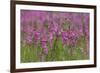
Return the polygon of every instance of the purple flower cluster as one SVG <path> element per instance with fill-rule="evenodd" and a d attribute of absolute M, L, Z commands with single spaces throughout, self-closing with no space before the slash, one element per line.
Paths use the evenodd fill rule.
<path fill-rule="evenodd" d="M 71 46 L 75 45 L 76 41 L 77 43 L 78 36 L 76 32 L 74 31 L 76 30 L 70 30 L 62 32 L 62 40 L 65 45 L 67 44 L 68 45 L 73 45 Z"/>
<path fill-rule="evenodd" d="M 41 11 L 25 10 L 21 10 L 21 33 L 23 33 L 23 40 L 21 41 L 25 41 L 26 44 L 36 45 L 35 46 L 39 44 L 41 45 L 41 48 L 43 48 L 43 52 L 46 54 L 48 54 L 48 48 L 53 48 L 54 44 L 53 46 L 55 38 L 61 38 L 64 45 L 68 45 L 72 46 L 76 44 L 77 40 L 78 39 L 83 36 L 84 36 L 87 41 L 89 41 L 89 17 L 89 13 L 83 13 L 67 12 L 61 12 L 45 11 Z M 89 46 L 89 42 L 87 43 Z"/>

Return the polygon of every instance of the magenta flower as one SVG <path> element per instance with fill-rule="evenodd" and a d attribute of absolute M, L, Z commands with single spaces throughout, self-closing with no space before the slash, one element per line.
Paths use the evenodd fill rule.
<path fill-rule="evenodd" d="M 40 33 L 38 31 L 34 31 L 34 44 L 38 44 L 38 43 L 40 39 Z"/>
<path fill-rule="evenodd" d="M 43 49 L 44 54 L 48 54 L 48 52 L 47 41 L 44 39 L 42 39 L 41 44 L 41 46 Z"/>
<path fill-rule="evenodd" d="M 50 48 L 52 48 L 53 44 L 52 45 L 54 37 L 54 36 L 52 32 L 50 32 L 48 37 L 49 37 Z"/>
<path fill-rule="evenodd" d="M 68 34 L 65 30 L 63 33 L 62 31 L 62 40 L 65 45 L 68 39 Z"/>

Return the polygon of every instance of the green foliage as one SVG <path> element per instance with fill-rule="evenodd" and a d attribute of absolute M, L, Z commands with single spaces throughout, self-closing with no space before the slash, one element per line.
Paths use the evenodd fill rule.
<path fill-rule="evenodd" d="M 64 46 L 61 41 L 61 39 L 59 40 L 55 40 L 55 42 L 53 43 L 55 43 L 53 48 L 50 48 L 49 46 L 48 50 L 48 54 L 46 55 L 47 54 L 43 54 L 43 50 L 40 46 L 39 44 L 32 47 L 31 47 L 28 45 L 21 46 L 21 62 L 27 63 L 28 62 L 43 62 L 47 61 L 45 62 L 50 61 L 64 61 L 79 60 L 83 60 L 87 58 L 84 57 L 84 53 L 81 48 L 82 46 L 83 48 L 85 43 L 83 38 L 82 38 L 78 41 L 78 45 L 75 46 L 77 47 L 73 47 L 72 50 L 72 55 L 70 51 L 72 49 L 68 46 Z"/>

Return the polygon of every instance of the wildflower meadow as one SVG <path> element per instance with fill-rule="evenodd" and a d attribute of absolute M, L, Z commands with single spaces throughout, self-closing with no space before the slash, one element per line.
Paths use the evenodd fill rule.
<path fill-rule="evenodd" d="M 21 46 L 21 62 L 25 63 L 30 62 L 41 62 L 58 61 L 65 61 L 80 60 L 84 60 L 89 59 L 89 38 L 90 40 L 89 31 L 89 19 L 90 21 L 89 17 L 90 17 L 89 13 L 75 12 L 69 12 L 53 11 L 49 11 L 31 10 L 21 10 L 20 13 L 21 16 L 20 17 L 21 23 L 20 21 L 21 31 L 20 29 L 21 35 L 21 42 L 20 40 Z"/>

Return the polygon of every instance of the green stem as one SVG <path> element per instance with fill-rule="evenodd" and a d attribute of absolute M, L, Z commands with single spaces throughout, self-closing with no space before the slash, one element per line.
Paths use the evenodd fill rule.
<path fill-rule="evenodd" d="M 56 39 L 55 39 L 52 51 L 51 55 L 52 59 L 53 61 L 56 53 L 55 50 L 56 48 L 57 36 Z"/>

